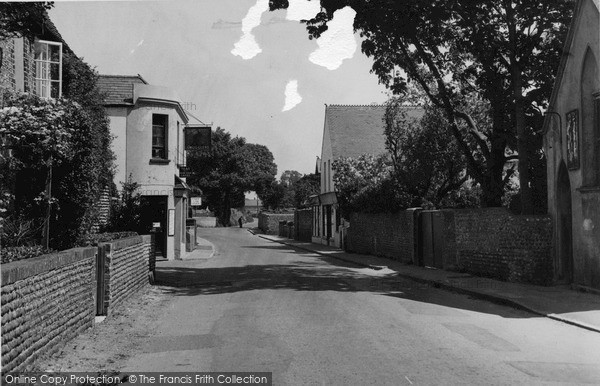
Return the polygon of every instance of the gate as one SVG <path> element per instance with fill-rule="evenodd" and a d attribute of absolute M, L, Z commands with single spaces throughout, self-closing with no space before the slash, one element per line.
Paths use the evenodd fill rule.
<path fill-rule="evenodd" d="M 443 222 L 442 212 L 434 210 L 428 210 L 419 212 L 418 230 L 419 248 L 419 265 L 438 268 L 443 268 L 443 251 L 444 245 Z"/>

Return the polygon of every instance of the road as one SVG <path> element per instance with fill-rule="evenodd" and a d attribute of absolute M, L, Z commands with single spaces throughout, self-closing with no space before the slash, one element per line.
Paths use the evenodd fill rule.
<path fill-rule="evenodd" d="M 202 229 L 202 235 L 216 246 L 216 254 L 209 260 L 191 262 L 183 268 L 173 268 L 170 273 L 181 278 L 179 287 L 165 287 L 172 297 L 169 305 L 157 311 L 153 329 L 142 349 L 125 363 L 123 371 L 273 371 L 274 385 L 331 385 L 494 384 L 600 384 L 600 334 L 510 308 L 394 277 L 393 271 L 363 268 L 268 241 L 239 228 Z"/>

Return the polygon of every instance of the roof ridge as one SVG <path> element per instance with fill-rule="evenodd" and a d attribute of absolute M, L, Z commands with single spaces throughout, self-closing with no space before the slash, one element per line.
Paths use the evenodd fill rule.
<path fill-rule="evenodd" d="M 105 74 L 99 74 L 98 77 L 101 78 L 113 78 L 132 79 L 137 79 L 141 80 L 144 84 L 148 85 L 149 83 L 143 78 L 141 74 L 129 75 L 121 75 L 115 74 L 117 75 Z"/>

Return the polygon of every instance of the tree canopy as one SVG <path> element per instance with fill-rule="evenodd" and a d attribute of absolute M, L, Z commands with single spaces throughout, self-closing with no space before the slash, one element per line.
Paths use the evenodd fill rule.
<path fill-rule="evenodd" d="M 264 145 L 250 144 L 242 137 L 234 137 L 224 129 L 218 127 L 212 134 L 212 150 L 193 151 L 188 154 L 187 162 L 192 172 L 192 176 L 188 180 L 191 185 L 198 187 L 206 198 L 210 209 L 215 212 L 220 226 L 230 226 L 231 208 L 244 206 L 244 192 L 254 190 L 259 192 L 263 186 L 273 181 L 277 170 L 272 153 Z"/>
<path fill-rule="evenodd" d="M 386 146 L 390 154 L 393 171 L 392 176 L 399 189 L 405 192 L 406 197 L 410 197 L 410 206 L 432 206 L 439 207 L 449 194 L 459 189 L 467 179 L 465 161 L 451 133 L 447 128 L 448 124 L 442 112 L 437 108 L 429 104 L 425 106 L 423 118 L 418 119 L 408 117 L 406 113 L 401 107 L 402 99 L 394 98 L 387 102 L 385 117 L 385 126 Z"/>
<path fill-rule="evenodd" d="M 380 82 L 391 88 L 395 93 L 403 93 L 408 82 L 415 82 L 426 94 L 431 103 L 444 111 L 450 130 L 467 162 L 469 174 L 482 186 L 484 203 L 491 206 L 500 205 L 504 190 L 506 161 L 518 156 L 522 211 L 526 213 L 534 210 L 530 189 L 532 175 L 539 175 L 532 171 L 531 158 L 540 156 L 536 149 L 540 142 L 535 136 L 543 109 L 547 104 L 572 10 L 572 2 L 565 0 L 536 1 L 490 0 L 476 2 L 461 0 L 441 1 L 408 0 L 404 1 L 384 0 L 369 1 L 359 0 L 321 0 L 321 12 L 306 23 L 310 38 L 318 38 L 326 30 L 336 11 L 350 5 L 356 12 L 353 28 L 362 36 L 362 51 L 373 60 L 372 72 L 378 75 Z M 473 98 L 489 102 L 489 130 L 482 129 L 473 117 L 465 108 Z M 271 10 L 289 7 L 288 0 L 270 0 Z M 401 68 L 407 76 L 395 76 Z"/>
<path fill-rule="evenodd" d="M 281 175 L 279 181 L 274 180 L 260 189 L 259 195 L 265 207 L 274 210 L 289 208 L 301 208 L 307 205 L 311 195 L 319 194 L 320 184 L 320 180 L 318 175 L 314 174 L 309 174 L 303 175 L 299 172 L 294 170 L 286 170 Z"/>

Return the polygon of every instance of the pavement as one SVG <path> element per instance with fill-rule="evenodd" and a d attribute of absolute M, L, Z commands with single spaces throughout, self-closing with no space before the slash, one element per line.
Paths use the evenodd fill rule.
<path fill-rule="evenodd" d="M 207 240 L 201 237 L 201 228 L 198 228 L 196 243 L 196 248 L 192 251 L 187 253 L 183 259 L 179 260 L 156 260 L 156 270 L 154 280 L 154 284 L 161 285 L 167 283 L 171 285 L 178 282 L 178 286 L 185 287 L 196 280 L 194 268 L 213 257 L 216 251 L 214 244 Z"/>
<path fill-rule="evenodd" d="M 469 295 L 478 298 L 513 307 L 592 331 L 600 333 L 600 296 L 596 294 L 577 291 L 572 289 L 568 285 L 558 286 L 540 286 L 507 282 L 474 276 L 468 274 L 437 269 L 409 265 L 389 259 L 368 255 L 348 253 L 333 247 L 307 242 L 298 241 L 278 236 L 261 234 L 254 229 L 248 230 L 261 238 L 350 263 L 378 270 L 387 268 L 395 271 L 397 276 L 410 279 L 436 287 Z"/>

